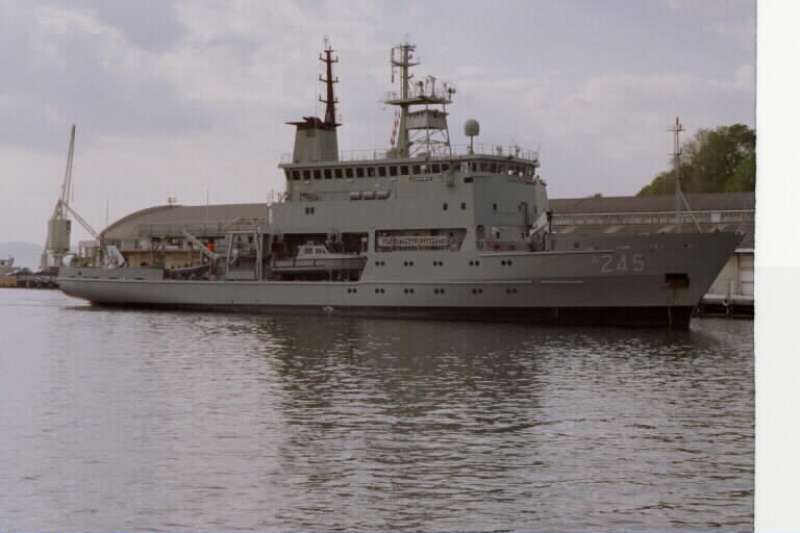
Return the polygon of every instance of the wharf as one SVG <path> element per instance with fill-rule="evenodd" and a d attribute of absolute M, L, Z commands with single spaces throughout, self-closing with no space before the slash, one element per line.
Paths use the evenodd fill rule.
<path fill-rule="evenodd" d="M 22 275 L 12 275 L 0 277 L 0 288 L 26 288 L 49 289 L 58 289 L 55 276 L 49 275 L 24 274 Z"/>

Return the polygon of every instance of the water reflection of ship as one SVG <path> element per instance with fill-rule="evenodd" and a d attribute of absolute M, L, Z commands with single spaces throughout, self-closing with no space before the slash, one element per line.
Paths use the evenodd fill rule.
<path fill-rule="evenodd" d="M 280 503 L 279 516 L 290 517 L 297 529 L 331 528 L 330 508 L 333 504 L 344 525 L 360 519 L 364 529 L 423 528 L 427 519 L 443 520 L 437 509 L 453 497 L 516 499 L 527 489 L 556 490 L 548 476 L 560 470 L 573 474 L 580 457 L 560 467 L 550 462 L 561 455 L 554 448 L 603 447 L 612 432 L 622 432 L 630 442 L 630 450 L 610 450 L 594 455 L 610 460 L 626 453 L 636 454 L 639 446 L 670 448 L 672 440 L 658 440 L 667 427 L 690 433 L 700 430 L 685 399 L 702 394 L 696 359 L 728 351 L 719 349 L 720 335 L 652 330 L 629 332 L 579 328 L 532 329 L 510 324 L 480 324 L 328 318 L 315 321 L 313 327 L 301 317 L 235 317 L 237 337 L 252 337 L 270 376 L 269 381 L 280 391 L 272 401 L 281 419 L 282 442 L 275 449 L 285 480 L 281 490 L 292 496 Z M 585 478 L 613 485 L 615 468 L 603 460 L 585 467 Z M 398 509 L 397 501 L 427 501 L 415 514 Z M 703 373 L 730 366 L 722 359 L 718 365 L 701 365 Z M 372 512 L 365 518 L 354 507 L 368 504 Z M 295 504 L 303 506 L 302 516 L 290 507 Z"/>

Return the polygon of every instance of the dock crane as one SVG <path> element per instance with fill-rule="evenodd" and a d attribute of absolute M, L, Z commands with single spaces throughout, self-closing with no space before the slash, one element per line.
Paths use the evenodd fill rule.
<path fill-rule="evenodd" d="M 69 253 L 70 245 L 71 223 L 68 217 L 68 210 L 64 208 L 72 192 L 72 172 L 76 126 L 72 125 L 70 133 L 70 138 L 65 173 L 60 196 L 56 204 L 52 215 L 48 222 L 46 242 L 41 260 L 41 270 L 46 271 L 57 270 L 61 264 L 65 255 Z"/>
<path fill-rule="evenodd" d="M 119 264 L 124 263 L 124 259 L 119 250 L 112 246 L 108 247 L 104 246 L 102 236 L 68 203 L 72 193 L 72 172 L 74 153 L 76 126 L 72 125 L 70 133 L 70 138 L 65 173 L 60 196 L 56 203 L 53 213 L 48 223 L 47 239 L 41 261 L 41 271 L 55 272 L 62 264 L 64 257 L 70 254 L 71 220 L 67 217 L 70 213 L 86 231 L 97 241 L 106 263 Z"/>

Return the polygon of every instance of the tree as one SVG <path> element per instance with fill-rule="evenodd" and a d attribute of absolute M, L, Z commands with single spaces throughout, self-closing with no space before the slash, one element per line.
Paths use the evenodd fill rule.
<path fill-rule="evenodd" d="M 730 126 L 721 126 L 713 130 L 701 130 L 689 141 L 683 145 L 683 155 L 680 167 L 681 188 L 684 192 L 691 193 L 755 191 L 755 146 L 756 140 L 755 131 L 743 124 L 735 124 Z M 640 190 L 639 195 L 671 194 L 675 189 L 675 173 L 673 169 L 658 174 L 651 183 Z"/>

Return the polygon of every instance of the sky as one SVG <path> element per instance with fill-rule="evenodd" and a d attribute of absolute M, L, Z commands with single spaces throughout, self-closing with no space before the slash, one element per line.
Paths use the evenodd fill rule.
<path fill-rule="evenodd" d="M 431 74 L 457 88 L 449 119 L 454 144 L 464 144 L 463 122 L 470 117 L 481 122 L 480 142 L 520 146 L 538 151 L 551 197 L 632 195 L 668 166 L 672 140 L 667 130 L 677 115 L 687 129 L 687 138 L 701 128 L 740 123 L 755 126 L 755 4 L 753 0 L 570 0 L 391 2 L 301 0 L 296 2 L 141 0 L 137 2 L 88 0 L 19 1 L 0 0 L 0 64 L 4 65 L 0 97 L 0 241 L 42 242 L 63 179 L 70 124 L 77 124 L 72 205 L 97 229 L 135 210 L 165 203 L 171 195 L 183 204 L 265 202 L 270 191 L 283 189 L 283 177 L 276 164 L 292 149 L 293 130 L 284 123 L 321 112 L 318 55 L 326 36 L 338 54 L 339 144 L 341 150 L 386 149 L 391 135 L 394 111 L 381 102 L 391 86 L 388 49 L 406 39 L 416 43 L 421 65 L 415 69 L 418 77 Z M 76 227 L 73 243 L 88 236 Z"/>

